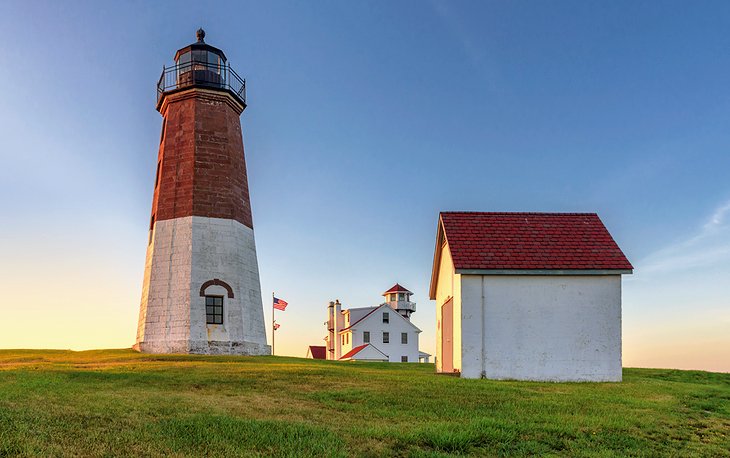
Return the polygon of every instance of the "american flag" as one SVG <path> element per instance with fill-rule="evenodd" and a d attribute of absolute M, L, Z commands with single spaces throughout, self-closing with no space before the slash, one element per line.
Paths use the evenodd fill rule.
<path fill-rule="evenodd" d="M 276 323 L 274 323 L 274 330 L 278 330 L 280 326 L 280 324 Z"/>
<path fill-rule="evenodd" d="M 285 311 L 285 309 L 288 304 L 287 302 L 281 299 L 274 297 L 273 300 L 273 307 L 278 310 Z"/>

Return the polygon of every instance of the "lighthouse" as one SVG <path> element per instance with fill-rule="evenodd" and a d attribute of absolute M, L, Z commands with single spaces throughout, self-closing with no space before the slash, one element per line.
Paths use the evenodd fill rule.
<path fill-rule="evenodd" d="M 135 349 L 141 352 L 263 355 L 271 352 L 266 340 L 262 301 L 240 118 L 246 107 L 246 83 L 231 67 L 223 51 L 206 43 L 204 30 L 196 32 L 197 41 L 175 52 L 174 65 L 164 69 L 158 82 L 156 108 L 163 117 L 154 187 L 138 326 Z"/>

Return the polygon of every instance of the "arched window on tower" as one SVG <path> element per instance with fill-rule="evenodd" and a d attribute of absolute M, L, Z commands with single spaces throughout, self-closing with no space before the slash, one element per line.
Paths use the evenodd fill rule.
<path fill-rule="evenodd" d="M 206 324 L 223 324 L 223 296 L 219 296 L 205 295 L 206 311 Z"/>

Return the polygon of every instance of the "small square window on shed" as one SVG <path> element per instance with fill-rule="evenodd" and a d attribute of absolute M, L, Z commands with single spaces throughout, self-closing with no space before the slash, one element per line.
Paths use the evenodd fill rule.
<path fill-rule="evenodd" d="M 206 306 L 206 324 L 223 324 L 223 296 L 205 296 Z"/>
<path fill-rule="evenodd" d="M 385 323 L 389 323 L 389 313 L 387 312 L 383 312 L 382 318 L 382 322 Z"/>
<path fill-rule="evenodd" d="M 401 362 L 408 362 L 408 356 L 402 356 L 401 358 Z"/>

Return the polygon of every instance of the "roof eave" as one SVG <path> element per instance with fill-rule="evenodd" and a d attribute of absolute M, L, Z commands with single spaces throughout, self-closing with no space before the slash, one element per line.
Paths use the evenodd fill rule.
<path fill-rule="evenodd" d="M 406 322 L 416 330 L 416 332 L 420 333 L 423 331 L 409 320 L 404 317 L 399 313 L 391 308 L 387 303 L 383 303 L 374 310 L 363 317 L 359 320 L 349 326 L 338 331 L 338 335 L 348 332 L 351 332 L 357 329 L 355 326 L 362 323 L 372 315 L 378 310 L 385 307 L 390 311 L 394 311 L 396 315 Z"/>
<path fill-rule="evenodd" d="M 429 300 L 436 300 L 436 288 L 437 284 L 441 258 L 443 248 L 443 244 L 440 243 L 442 232 L 444 239 L 446 236 L 443 227 L 441 212 L 438 217 L 436 240 L 432 270 L 431 281 L 429 289 Z"/>
<path fill-rule="evenodd" d="M 634 269 L 455 269 L 456 274 L 471 275 L 613 275 L 632 274 Z"/>

